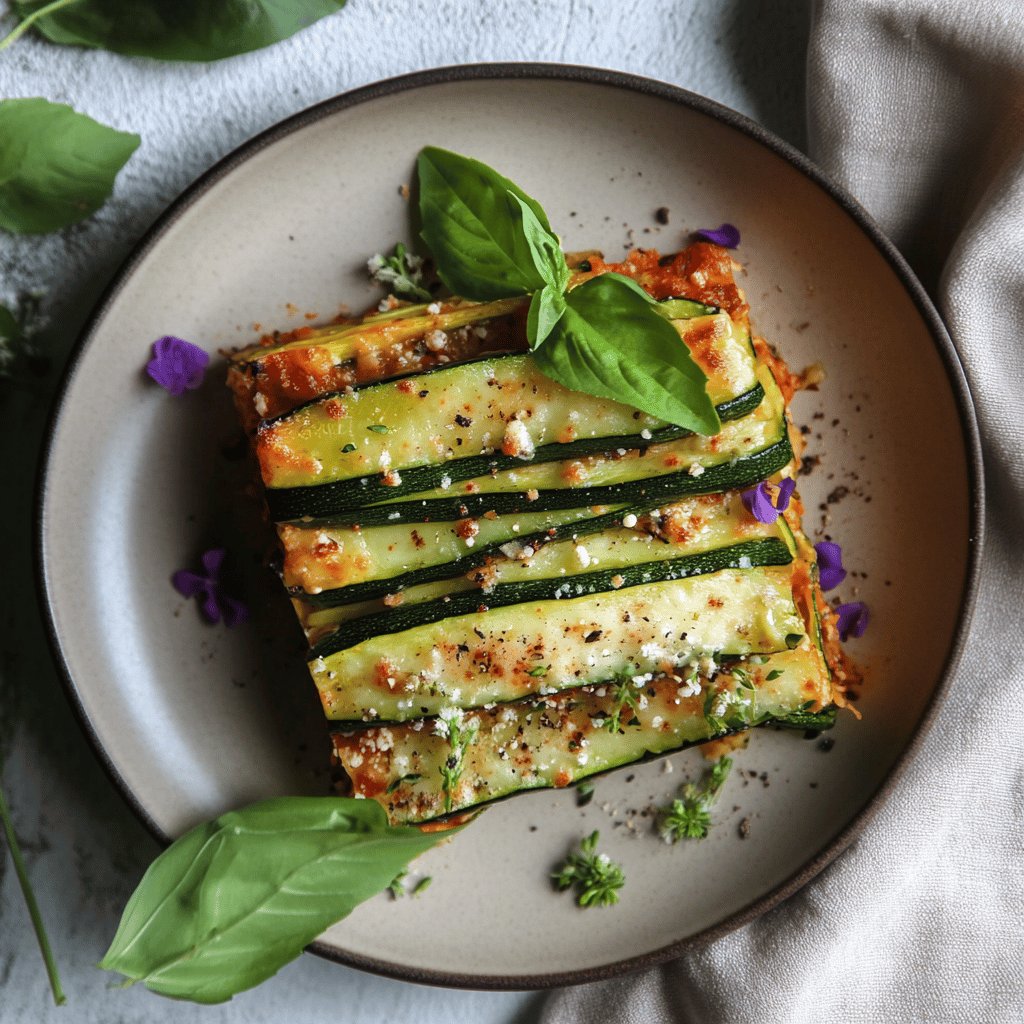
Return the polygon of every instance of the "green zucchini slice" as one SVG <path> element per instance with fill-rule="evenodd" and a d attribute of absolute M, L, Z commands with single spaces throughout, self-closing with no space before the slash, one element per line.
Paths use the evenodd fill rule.
<path fill-rule="evenodd" d="M 516 353 L 484 357 L 319 398 L 260 425 L 254 445 L 270 500 L 277 503 L 278 493 L 331 488 L 337 508 L 389 500 L 404 495 L 521 465 L 579 458 L 604 452 L 658 445 L 689 436 L 692 432 L 641 413 L 626 405 L 570 391 L 541 374 L 530 355 Z M 750 344 L 731 335 L 732 349 L 723 341 L 714 351 L 725 363 L 730 352 L 736 356 L 726 388 L 710 393 L 722 421 L 741 418 L 758 407 L 764 397 Z"/>
<path fill-rule="evenodd" d="M 339 525 L 370 526 L 477 518 L 491 512 L 501 515 L 595 506 L 648 504 L 649 508 L 684 495 L 708 493 L 749 486 L 774 474 L 794 458 L 787 431 L 783 398 L 769 370 L 759 366 L 758 377 L 765 396 L 755 410 L 740 419 L 724 423 L 721 431 L 711 439 L 694 435 L 640 449 L 618 449 L 613 455 L 533 464 L 482 476 L 456 484 L 453 479 L 442 479 L 441 487 L 371 505 L 362 503 L 363 486 L 353 480 L 312 487 L 268 489 L 266 495 L 271 516 L 277 522 L 327 521 Z"/>
<path fill-rule="evenodd" d="M 793 538 L 781 519 L 771 524 L 760 523 L 747 510 L 738 491 L 696 496 L 663 507 L 654 515 L 616 511 L 525 535 L 518 531 L 481 560 L 465 555 L 476 550 L 471 531 L 501 523 L 502 518 L 439 525 L 436 531 L 422 527 L 427 536 L 451 541 L 432 551 L 415 549 L 427 567 L 408 570 L 394 577 L 306 594 L 295 592 L 309 608 L 334 610 L 316 613 L 315 624 L 321 626 L 372 613 L 386 614 L 400 600 L 403 606 L 462 590 L 475 590 L 484 600 L 497 585 L 575 577 L 588 570 L 614 570 L 678 558 L 757 539 L 780 538 L 793 550 Z M 378 532 L 402 535 L 401 528 L 377 528 L 350 534 L 362 541 Z M 358 549 L 362 558 L 367 560 L 369 547 L 362 543 Z M 452 556 L 448 562 L 441 561 L 445 553 Z M 525 517 L 512 517 L 515 524 Z M 345 538 L 342 530 L 333 535 Z"/>
<path fill-rule="evenodd" d="M 335 755 L 350 778 L 355 795 L 381 801 L 393 823 L 425 822 L 530 789 L 566 786 L 593 775 L 757 725 L 806 715 L 814 708 L 828 708 L 832 691 L 815 648 L 807 641 L 798 648 L 726 667 L 711 679 L 697 672 L 651 678 L 627 676 L 615 683 L 571 689 L 555 695 L 465 713 L 447 709 L 445 718 L 346 730 L 336 725 L 332 734 Z M 823 728 L 828 716 L 802 719 L 798 727 Z"/>
<path fill-rule="evenodd" d="M 604 574 L 604 592 L 572 596 L 585 576 L 565 584 L 565 597 L 528 598 L 535 584 L 505 585 L 525 596 L 516 604 L 423 620 L 423 616 L 458 606 L 460 597 L 414 606 L 389 625 L 367 621 L 359 633 L 347 622 L 344 632 L 331 633 L 314 651 L 309 666 L 329 720 L 402 720 L 436 713 L 448 704 L 473 707 L 610 679 L 623 672 L 644 673 L 706 656 L 765 654 L 800 643 L 806 631 L 793 599 L 792 574 L 789 550 L 777 540 L 765 540 L 712 553 L 716 560 L 747 566 L 751 555 L 736 555 L 737 549 L 759 549 L 757 557 L 775 561 L 761 567 L 712 570 L 706 555 L 691 556 L 708 567 L 705 574 L 613 588 L 612 573 Z M 638 566 L 621 576 L 638 582 L 650 569 Z M 399 632 L 379 632 L 405 622 L 411 625 Z M 540 581 L 549 595 L 557 581 Z"/>

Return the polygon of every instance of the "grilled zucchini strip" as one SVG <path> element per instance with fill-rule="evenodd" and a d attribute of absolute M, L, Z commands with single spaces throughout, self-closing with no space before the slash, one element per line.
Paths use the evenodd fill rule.
<path fill-rule="evenodd" d="M 615 683 L 584 687 L 493 708 L 449 714 L 466 746 L 452 743 L 450 726 L 442 719 L 333 731 L 334 752 L 356 795 L 380 801 L 393 822 L 421 823 L 531 789 L 567 786 L 598 773 L 764 723 L 805 715 L 829 705 L 830 687 L 817 650 L 807 639 L 795 650 L 735 663 L 713 676 L 690 671 L 653 678 L 625 676 Z"/>

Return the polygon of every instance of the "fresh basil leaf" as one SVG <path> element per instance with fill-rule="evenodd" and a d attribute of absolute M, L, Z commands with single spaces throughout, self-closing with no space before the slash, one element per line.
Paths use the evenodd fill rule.
<path fill-rule="evenodd" d="M 0 229 L 22 233 L 51 232 L 83 219 L 97 210 L 109 197 L 117 173 L 139 145 L 139 136 L 107 127 L 65 105 L 52 103 L 40 98 L 0 100 Z"/>
<path fill-rule="evenodd" d="M 127 905 L 119 929 L 100 966 L 118 972 L 162 995 L 215 1004 L 272 976 L 329 926 L 348 915 L 358 904 L 381 891 L 417 856 L 451 833 L 425 833 L 414 827 L 389 827 L 383 807 L 371 800 L 308 797 L 272 799 L 229 813 L 197 827 L 176 841 L 153 862 Z"/>
<path fill-rule="evenodd" d="M 535 269 L 550 289 L 559 294 L 564 293 L 569 279 L 569 270 L 558 238 L 546 227 L 540 221 L 531 207 L 512 192 L 513 197 L 519 205 L 522 218 L 522 225 Z"/>
<path fill-rule="evenodd" d="M 105 49 L 122 54 L 166 60 L 211 61 L 266 47 L 289 37 L 344 6 L 344 0 L 156 0 L 84 0 L 39 18 L 34 25 L 51 42 Z M 50 0 L 15 0 L 14 10 L 24 20 L 47 5 Z"/>
<path fill-rule="evenodd" d="M 534 358 L 542 372 L 567 388 L 630 405 L 659 419 L 710 436 L 721 430 L 721 423 L 706 391 L 706 377 L 671 324 L 658 314 L 650 297 L 631 280 L 610 273 L 595 277 L 571 290 L 566 297 L 566 309 L 547 341 L 534 352 Z"/>
<path fill-rule="evenodd" d="M 536 267 L 519 200 L 531 211 L 543 230 L 552 234 L 543 209 L 513 183 L 479 161 L 434 147 L 425 147 L 419 154 L 417 165 L 420 196 L 421 235 L 433 258 L 438 275 L 453 293 L 472 300 L 486 301 L 536 292 L 547 283 Z"/>
<path fill-rule="evenodd" d="M 552 285 L 546 285 L 532 296 L 527 319 L 527 337 L 530 348 L 535 349 L 545 341 L 565 311 L 566 305 L 564 293 L 553 290 Z"/>

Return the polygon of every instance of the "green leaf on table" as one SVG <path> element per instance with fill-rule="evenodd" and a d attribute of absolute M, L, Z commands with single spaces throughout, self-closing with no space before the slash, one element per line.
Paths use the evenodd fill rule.
<path fill-rule="evenodd" d="M 0 100 L 0 229 L 20 233 L 43 233 L 57 230 L 92 215 L 110 196 L 117 173 L 139 145 L 139 136 L 110 128 L 66 106 L 37 98 Z"/>
<path fill-rule="evenodd" d="M 329 926 L 348 915 L 359 903 L 386 889 L 411 860 L 453 833 L 425 833 L 414 827 L 390 827 L 383 809 L 376 801 L 323 797 L 269 799 L 200 825 L 176 841 L 153 862 L 129 902 L 116 935 L 100 966 L 120 973 L 158 993 L 202 1003 L 219 1003 L 275 974 Z"/>
<path fill-rule="evenodd" d="M 542 289 L 548 282 L 538 270 L 533 256 L 539 244 L 533 223 L 559 247 L 542 208 L 512 182 L 479 161 L 434 147 L 426 147 L 420 152 L 417 165 L 422 238 L 432 254 L 438 275 L 453 293 L 472 300 L 485 301 L 531 293 Z M 524 224 L 524 207 L 533 215 L 529 228 Z"/>
<path fill-rule="evenodd" d="M 627 404 L 663 420 L 705 435 L 713 435 L 721 429 L 720 420 L 706 391 L 706 377 L 671 324 L 658 314 L 652 299 L 633 281 L 611 272 L 591 279 L 567 293 L 565 310 L 546 342 L 534 351 L 534 358 L 542 372 L 567 388 Z"/>
<path fill-rule="evenodd" d="M 80 0 L 40 17 L 33 26 L 52 42 L 105 49 L 122 54 L 166 60 L 211 61 L 266 47 L 285 39 L 345 6 L 344 0 L 164 0 Z M 15 0 L 14 9 L 23 20 L 51 5 L 49 0 Z"/>

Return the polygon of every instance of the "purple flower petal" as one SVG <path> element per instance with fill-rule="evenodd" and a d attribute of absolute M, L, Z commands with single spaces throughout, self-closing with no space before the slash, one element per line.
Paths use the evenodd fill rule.
<path fill-rule="evenodd" d="M 206 574 L 198 574 L 186 569 L 176 571 L 171 578 L 172 584 L 182 596 L 199 598 L 200 610 L 205 620 L 213 624 L 222 620 L 229 627 L 245 622 L 248 618 L 248 607 L 243 603 L 221 591 L 220 574 L 226 555 L 224 548 L 212 548 L 203 553 L 201 559 Z"/>
<path fill-rule="evenodd" d="M 225 549 L 221 548 L 207 550 L 201 557 L 201 561 L 211 582 L 219 580 L 220 572 L 226 553 Z"/>
<path fill-rule="evenodd" d="M 748 511 L 760 522 L 767 524 L 773 523 L 778 519 L 779 513 L 773 504 L 768 493 L 766 483 L 762 482 L 755 487 L 742 492 L 741 499 Z"/>
<path fill-rule="evenodd" d="M 697 237 L 724 247 L 728 249 L 736 249 L 740 243 L 740 232 L 733 224 L 724 223 L 716 229 L 699 229 L 694 233 Z"/>
<path fill-rule="evenodd" d="M 153 343 L 153 357 L 146 365 L 146 372 L 154 381 L 173 395 L 181 395 L 186 390 L 196 389 L 201 385 L 210 357 L 206 351 L 188 341 L 172 336 L 164 336 Z"/>
<path fill-rule="evenodd" d="M 212 624 L 220 621 L 221 613 L 214 586 L 211 582 L 208 586 L 207 593 L 200 605 L 201 611 L 205 619 Z"/>
<path fill-rule="evenodd" d="M 867 606 L 862 602 L 853 602 L 839 605 L 835 610 L 838 616 L 838 628 L 841 640 L 845 642 L 850 636 L 858 638 L 864 634 L 870 618 Z"/>
<path fill-rule="evenodd" d="M 796 480 L 793 478 L 783 478 L 778 485 L 778 494 L 775 501 L 775 507 L 781 512 L 787 509 L 791 498 L 796 486 Z"/>
<path fill-rule="evenodd" d="M 201 592 L 205 592 L 209 582 L 205 578 L 185 569 L 174 572 L 171 579 L 174 587 L 183 597 L 190 598 Z"/>
<path fill-rule="evenodd" d="M 824 541 L 815 544 L 818 562 L 820 584 L 823 591 L 828 591 L 841 584 L 848 574 L 842 564 L 842 551 L 840 545 L 829 541 Z"/>

